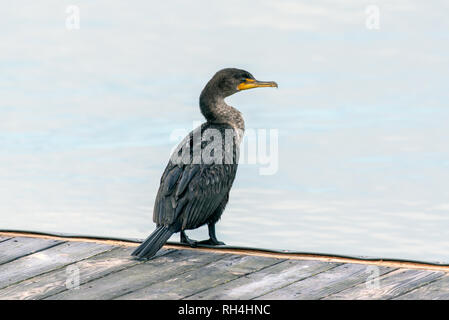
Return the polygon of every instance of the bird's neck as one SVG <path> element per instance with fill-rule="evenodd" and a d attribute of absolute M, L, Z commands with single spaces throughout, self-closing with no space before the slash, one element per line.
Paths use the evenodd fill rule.
<path fill-rule="evenodd" d="M 245 127 L 243 118 L 240 112 L 235 108 L 226 104 L 223 97 L 207 94 L 209 93 L 204 89 L 200 97 L 200 108 L 203 115 L 209 123 L 228 124 L 237 129 L 244 131 Z"/>

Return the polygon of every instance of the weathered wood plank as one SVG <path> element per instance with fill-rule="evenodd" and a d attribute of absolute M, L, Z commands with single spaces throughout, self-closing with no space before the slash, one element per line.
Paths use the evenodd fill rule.
<path fill-rule="evenodd" d="M 402 300 L 449 300 L 449 274 L 446 275 L 439 279 L 430 283 L 420 287 L 402 295 L 400 295 L 393 299 Z"/>
<path fill-rule="evenodd" d="M 300 299 L 315 300 L 344 290 L 360 283 L 364 283 L 372 280 L 373 275 L 372 266 L 368 266 L 360 264 L 344 264 L 329 270 L 296 282 L 277 290 L 271 292 L 265 295 L 258 297 L 258 299 L 272 299 L 276 300 L 283 299 Z M 393 268 L 383 267 L 377 267 L 375 276 L 381 275 L 394 270 Z"/>
<path fill-rule="evenodd" d="M 48 249 L 31 254 L 21 258 L 2 265 L 0 265 L 0 289 L 8 286 L 17 282 L 22 281 L 64 266 L 83 259 L 90 257 L 113 248 L 112 246 L 88 242 L 67 242 L 55 246 Z"/>
<path fill-rule="evenodd" d="M 227 254 L 222 254 L 189 250 L 176 250 L 167 254 L 126 269 L 86 283 L 80 286 L 78 290 L 65 291 L 61 293 L 47 298 L 48 299 L 111 299 L 159 282 L 166 280 L 190 270 L 200 268 L 205 265 L 228 256 Z"/>
<path fill-rule="evenodd" d="M 210 288 L 237 278 L 244 275 L 281 262 L 284 260 L 262 257 L 233 255 L 200 268 L 196 269 L 171 278 L 163 282 L 160 282 L 120 297 L 117 299 L 181 299 L 194 294 L 200 291 Z"/>
<path fill-rule="evenodd" d="M 0 242 L 1 242 L 11 239 L 11 237 L 6 237 L 0 236 Z"/>
<path fill-rule="evenodd" d="M 392 267 L 307 260 L 286 260 L 272 257 L 250 256 L 227 253 L 216 253 L 194 250 L 162 249 L 154 259 L 144 262 L 133 259 L 130 254 L 134 248 L 108 243 L 57 240 L 27 237 L 9 237 L 5 234 L 0 240 L 0 300 L 7 299 L 449 299 L 449 273 L 434 270 L 396 269 Z M 66 285 L 74 274 L 69 271 L 74 269 L 79 275 L 80 284 L 78 288 L 68 289 Z"/>
<path fill-rule="evenodd" d="M 66 284 L 71 274 L 67 268 L 61 268 L 20 282 L 0 290 L 0 300 L 7 300 L 12 299 L 16 300 L 29 299 L 42 299 L 49 296 L 54 295 L 67 290 L 75 290 L 69 284 L 69 289 Z M 97 278 L 102 277 L 110 273 L 122 270 L 133 265 L 140 263 L 139 261 L 130 258 L 130 253 L 136 248 L 128 247 L 117 247 L 117 248 L 84 260 L 79 261 L 70 265 L 78 273 L 80 285 Z M 160 255 L 173 251 L 163 249 L 157 254 Z"/>
<path fill-rule="evenodd" d="M 62 243 L 62 241 L 45 239 L 40 239 L 28 237 L 16 237 L 14 238 L 5 239 L 5 241 L 0 242 L 0 265 L 14 260 L 19 258 L 33 253 L 39 251 L 49 248 Z"/>
<path fill-rule="evenodd" d="M 191 296 L 187 299 L 252 299 L 276 289 L 283 287 L 297 281 L 338 266 L 340 264 L 317 261 L 305 260 L 288 260 L 275 265 L 226 283 Z"/>
<path fill-rule="evenodd" d="M 324 299 L 361 299 L 365 300 L 372 299 L 391 299 L 409 291 L 417 287 L 424 285 L 441 277 L 445 274 L 444 272 L 420 270 L 402 269 L 398 269 L 379 278 L 378 287 L 375 283 L 371 286 L 367 286 L 363 283 L 327 297 Z"/>

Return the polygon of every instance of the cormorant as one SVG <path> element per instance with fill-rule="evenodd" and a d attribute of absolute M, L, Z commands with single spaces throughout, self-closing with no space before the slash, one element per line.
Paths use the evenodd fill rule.
<path fill-rule="evenodd" d="M 267 82 L 257 81 L 249 72 L 234 68 L 227 68 L 217 72 L 202 90 L 199 101 L 201 112 L 207 121 L 191 132 L 178 146 L 173 153 L 162 176 L 154 207 L 153 220 L 156 224 L 156 229 L 140 246 L 131 253 L 139 258 L 151 258 L 175 232 L 180 232 L 181 242 L 194 247 L 199 243 L 214 245 L 225 245 L 217 239 L 215 232 L 215 225 L 222 215 L 229 198 L 229 192 L 232 186 L 237 170 L 240 144 L 244 130 L 244 121 L 240 111 L 226 104 L 224 99 L 237 92 L 248 89 L 260 87 L 277 87 L 276 82 Z M 185 233 L 185 229 L 195 229 L 205 224 L 208 225 L 210 239 L 199 242 L 189 239 Z"/>

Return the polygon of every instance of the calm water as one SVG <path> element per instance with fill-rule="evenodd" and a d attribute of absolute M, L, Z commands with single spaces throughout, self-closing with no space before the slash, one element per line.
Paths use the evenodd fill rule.
<path fill-rule="evenodd" d="M 24 1 L 5 7 L 1 24 L 0 77 L 0 228 L 62 232 L 103 236 L 145 238 L 153 229 L 152 208 L 160 177 L 175 141 L 169 137 L 180 130 L 191 130 L 194 122 L 202 121 L 197 104 L 200 91 L 216 70 L 229 66 L 247 69 L 260 79 L 278 81 L 279 89 L 260 89 L 240 93 L 228 99 L 228 103 L 242 110 L 249 129 L 277 129 L 279 133 L 279 170 L 273 175 L 259 175 L 261 164 L 240 166 L 228 206 L 217 228 L 219 239 L 231 245 L 350 255 L 358 255 L 449 262 L 449 117 L 448 94 L 449 46 L 447 4 L 442 1 L 384 1 L 380 4 L 380 30 L 368 30 L 365 25 L 367 1 L 340 1 L 338 5 L 322 1 L 264 1 L 259 4 L 225 1 L 212 4 L 203 0 L 190 4 L 178 1 L 164 3 L 139 1 L 132 6 L 105 1 L 79 2 L 80 30 L 67 30 L 65 23 L 69 2 L 47 1 L 42 2 Z M 206 238 L 207 229 L 189 232 L 193 238 Z"/>

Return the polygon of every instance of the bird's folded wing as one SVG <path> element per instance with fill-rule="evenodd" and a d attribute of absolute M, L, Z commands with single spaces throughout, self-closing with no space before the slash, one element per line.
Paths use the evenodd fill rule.
<path fill-rule="evenodd" d="M 236 164 L 220 164 L 202 165 L 194 164 L 181 166 L 177 165 L 169 164 L 165 170 L 159 191 L 157 196 L 153 219 L 158 225 L 171 225 L 175 223 L 180 224 L 181 229 L 190 228 L 194 228 L 205 223 L 210 216 L 220 204 L 229 191 L 235 176 Z"/>

